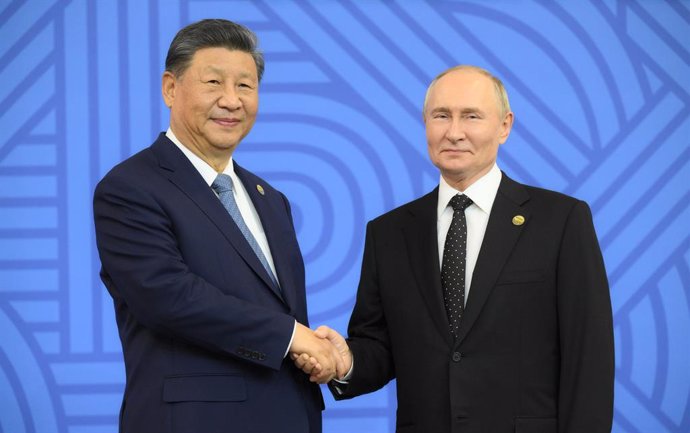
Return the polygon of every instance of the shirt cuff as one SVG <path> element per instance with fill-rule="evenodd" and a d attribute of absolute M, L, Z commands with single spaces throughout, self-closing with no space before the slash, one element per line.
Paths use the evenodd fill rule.
<path fill-rule="evenodd" d="M 284 357 L 284 358 L 288 356 L 289 350 L 292 345 L 293 340 L 296 332 L 297 326 L 297 321 L 295 320 L 291 337 L 288 345 L 285 352 Z"/>
<path fill-rule="evenodd" d="M 347 385 L 352 376 L 354 368 L 354 358 L 352 355 L 352 359 L 351 366 L 346 375 L 341 379 L 334 378 L 333 381 L 339 384 Z"/>

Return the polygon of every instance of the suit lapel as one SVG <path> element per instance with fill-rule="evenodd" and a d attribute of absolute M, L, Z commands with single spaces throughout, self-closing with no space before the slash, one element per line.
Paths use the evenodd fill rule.
<path fill-rule="evenodd" d="M 445 309 L 440 281 L 440 273 L 438 251 L 437 228 L 437 215 L 438 187 L 435 190 L 418 200 L 410 206 L 410 218 L 403 227 L 410 263 L 410 267 L 413 271 L 418 288 L 432 319 L 436 325 L 440 333 L 450 346 L 452 338 Z"/>
<path fill-rule="evenodd" d="M 287 305 L 294 307 L 296 294 L 293 286 L 292 269 L 288 262 L 290 247 L 285 246 L 282 241 L 284 234 L 280 232 L 283 225 L 278 222 L 287 218 L 282 214 L 278 214 L 273 207 L 279 198 L 269 196 L 276 193 L 267 188 L 262 190 L 264 194 L 260 193 L 258 189 L 259 184 L 256 178 L 250 178 L 249 173 L 235 162 L 235 171 L 245 187 L 261 221 L 270 249 L 280 287 L 275 289 L 280 291 Z M 285 209 L 282 201 L 278 204 Z"/>
<path fill-rule="evenodd" d="M 457 345 L 465 338 L 477 319 L 493 288 L 523 229 L 530 221 L 530 215 L 523 206 L 528 200 L 529 196 L 526 189 L 503 174 L 497 195 L 492 208 L 485 234 L 475 267 L 465 310 L 460 324 Z M 511 221 L 515 215 L 522 215 L 525 219 L 524 224 L 516 225 Z"/>
<path fill-rule="evenodd" d="M 237 226 L 232 220 L 220 201 L 184 154 L 162 133 L 159 139 L 153 144 L 152 150 L 157 155 L 160 167 L 168 172 L 167 178 L 196 204 L 218 228 L 243 259 L 266 284 L 274 292 L 272 283 L 263 266 Z"/>

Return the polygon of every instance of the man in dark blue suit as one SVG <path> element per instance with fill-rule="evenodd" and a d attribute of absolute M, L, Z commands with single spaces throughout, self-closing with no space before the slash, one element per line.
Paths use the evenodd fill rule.
<path fill-rule="evenodd" d="M 121 433 L 320 432 L 323 400 L 319 389 L 285 357 L 289 353 L 305 353 L 315 358 L 330 377 L 343 370 L 344 364 L 330 342 L 314 336 L 307 323 L 304 268 L 287 197 L 232 160 L 233 151 L 253 127 L 258 107 L 258 88 L 264 65 L 255 35 L 243 26 L 224 20 L 204 20 L 180 30 L 170 46 L 162 79 L 163 98 L 171 111 L 170 128 L 149 147 L 113 168 L 97 186 L 94 198 L 94 213 L 98 248 L 102 264 L 101 277 L 114 302 L 126 369 L 126 386 L 120 414 Z"/>

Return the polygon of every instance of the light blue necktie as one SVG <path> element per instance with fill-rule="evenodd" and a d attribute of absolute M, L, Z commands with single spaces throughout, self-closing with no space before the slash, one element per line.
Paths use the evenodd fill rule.
<path fill-rule="evenodd" d="M 253 250 L 267 272 L 276 289 L 280 287 L 269 265 L 267 260 L 255 238 L 247 226 L 241 214 L 234 197 L 233 190 L 233 180 L 228 174 L 219 174 L 216 178 L 211 186 L 218 195 L 221 202 L 228 212 Z"/>

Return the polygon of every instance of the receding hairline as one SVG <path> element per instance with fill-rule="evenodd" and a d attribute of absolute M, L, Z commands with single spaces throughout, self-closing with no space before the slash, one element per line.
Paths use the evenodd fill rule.
<path fill-rule="evenodd" d="M 423 115 L 426 115 L 426 110 L 429 97 L 430 91 L 441 78 L 450 73 L 457 71 L 468 71 L 475 72 L 490 79 L 493 84 L 501 117 L 502 118 L 511 111 L 508 96 L 502 81 L 485 69 L 474 65 L 457 65 L 443 71 L 436 76 L 429 85 L 425 95 L 423 107 Z"/>

